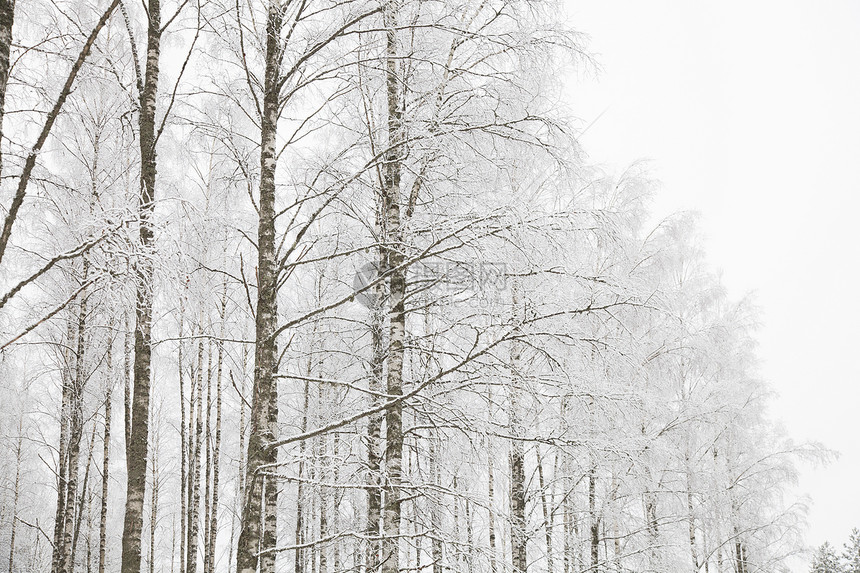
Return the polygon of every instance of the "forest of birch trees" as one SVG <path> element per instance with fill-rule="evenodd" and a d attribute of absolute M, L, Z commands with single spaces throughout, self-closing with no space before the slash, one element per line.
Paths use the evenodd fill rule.
<path fill-rule="evenodd" d="M 273 573 L 555 573 L 642 572 L 745 573 L 782 571 L 801 548 L 806 505 L 792 493 L 797 464 L 821 456 L 815 447 L 794 444 L 768 415 L 769 386 L 757 376 L 755 302 L 730 298 L 706 260 L 693 214 L 656 218 L 648 209 L 657 186 L 643 163 L 612 171 L 591 163 L 577 140 L 583 126 L 566 102 L 567 79 L 597 69 L 586 39 L 553 0 L 0 0 L 0 216 L 0 567 L 10 573 Z"/>

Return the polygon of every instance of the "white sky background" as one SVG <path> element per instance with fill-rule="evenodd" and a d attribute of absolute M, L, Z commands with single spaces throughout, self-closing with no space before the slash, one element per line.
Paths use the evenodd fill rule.
<path fill-rule="evenodd" d="M 652 171 L 663 184 L 654 206 L 661 216 L 682 209 L 700 211 L 711 263 L 720 270 L 733 298 L 753 291 L 764 316 L 759 339 L 763 375 L 780 396 L 771 410 L 796 440 L 819 440 L 842 455 L 826 469 L 804 468 L 799 488 L 813 497 L 808 544 L 817 545 L 827 539 L 840 549 L 852 528 L 860 525 L 860 254 L 860 0 L 722 0 L 718 2 L 651 0 L 567 0 L 571 25 L 590 36 L 588 47 L 602 67 L 601 74 L 570 79 L 569 107 L 587 125 L 605 111 L 581 139 L 593 162 L 622 167 L 638 158 L 652 158 Z"/>

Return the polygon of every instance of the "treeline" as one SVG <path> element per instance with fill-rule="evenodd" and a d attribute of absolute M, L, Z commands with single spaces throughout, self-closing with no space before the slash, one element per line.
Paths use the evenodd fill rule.
<path fill-rule="evenodd" d="M 648 204 L 655 187 L 642 164 L 615 175 L 589 164 L 564 105 L 559 77 L 592 63 L 553 0 L 380 0 L 219 0 L 167 2 L 0 0 L 0 96 L 4 222 L 0 243 L 0 533 L 10 572 L 370 572 L 559 573 L 643 571 L 777 572 L 800 550 L 805 506 L 790 495 L 797 460 L 820 452 L 791 442 L 767 416 L 768 388 L 756 375 L 756 310 L 750 300 L 732 301 L 705 263 L 693 216 L 681 214 L 651 225 Z"/>
<path fill-rule="evenodd" d="M 842 554 L 840 556 L 836 550 L 829 542 L 825 542 L 815 550 L 812 561 L 810 571 L 812 573 L 855 573 L 860 572 L 860 530 L 854 528 L 851 533 L 848 541 L 844 545 Z"/>

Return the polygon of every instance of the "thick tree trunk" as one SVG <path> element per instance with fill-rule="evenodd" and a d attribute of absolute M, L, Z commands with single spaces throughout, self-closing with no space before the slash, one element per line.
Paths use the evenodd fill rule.
<path fill-rule="evenodd" d="M 387 362 L 387 384 L 386 393 L 390 398 L 403 395 L 403 373 L 406 327 L 405 297 L 406 291 L 406 271 L 402 267 L 404 260 L 401 220 L 400 194 L 402 163 L 405 154 L 402 119 L 401 82 L 397 40 L 398 0 L 389 0 L 384 7 L 384 22 L 386 37 L 386 80 L 388 148 L 384 156 L 384 177 L 382 193 L 387 271 L 389 275 L 389 338 Z M 402 403 L 398 402 L 385 410 L 386 437 L 385 458 L 385 493 L 381 573 L 399 573 L 399 541 L 401 518 L 400 488 L 402 477 L 402 454 L 403 444 L 402 421 Z"/>
<path fill-rule="evenodd" d="M 262 466 L 277 463 L 277 449 L 267 445 L 276 438 L 278 431 L 278 397 L 275 373 L 277 354 L 276 328 L 278 315 L 277 304 L 278 265 L 276 259 L 275 232 L 275 185 L 276 161 L 275 150 L 280 99 L 279 94 L 281 48 L 280 39 L 283 17 L 279 3 L 273 0 L 269 4 L 266 31 L 266 63 L 261 130 L 258 243 L 258 286 L 256 312 L 255 365 L 245 485 L 246 484 L 237 554 L 237 572 L 242 573 L 255 573 L 259 560 L 260 572 L 265 573 L 274 569 L 275 557 L 271 552 L 258 558 L 259 550 L 275 547 L 277 540 L 277 504 L 278 488 L 274 483 L 264 484 L 266 479 L 261 471 Z"/>
<path fill-rule="evenodd" d="M 151 254 L 154 244 L 154 231 L 152 220 L 156 188 L 156 109 L 159 73 L 160 43 L 162 33 L 160 0 L 148 0 L 147 50 L 145 80 L 140 99 L 139 134 L 141 167 L 139 209 L 139 247 L 142 251 L 137 263 L 136 321 L 134 339 L 134 375 L 130 435 L 126 501 L 122 545 L 122 573 L 139 573 L 141 566 L 141 552 L 143 529 L 143 509 L 146 485 L 147 461 L 149 446 L 149 409 L 151 382 L 151 330 L 153 295 L 153 265 Z"/>

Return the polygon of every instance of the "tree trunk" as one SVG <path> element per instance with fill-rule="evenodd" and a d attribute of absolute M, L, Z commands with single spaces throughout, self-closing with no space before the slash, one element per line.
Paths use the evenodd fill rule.
<path fill-rule="evenodd" d="M 382 501 L 381 490 L 381 467 L 382 457 L 380 452 L 382 423 L 384 416 L 382 412 L 369 416 L 367 424 L 366 444 L 367 458 L 367 511 L 365 533 L 369 537 L 365 558 L 365 564 L 368 571 L 375 571 L 379 564 L 380 554 L 379 542 L 376 538 L 380 535 L 381 505 Z M 385 353 L 383 332 L 385 320 L 382 305 L 384 294 L 384 285 L 381 280 L 374 290 L 373 305 L 371 312 L 371 344 L 372 348 L 370 388 L 371 392 L 381 393 L 383 389 L 383 380 Z M 370 394 L 370 407 L 375 407 L 380 399 L 376 395 Z M 384 252 L 379 253 L 379 269 L 384 269 Z M 381 216 L 377 228 L 382 229 Z"/>
<path fill-rule="evenodd" d="M 442 506 L 436 499 L 430 499 L 430 516 L 432 533 L 431 542 L 432 573 L 443 573 L 443 557 Z M 440 472 L 438 464 L 440 452 L 439 451 L 439 439 L 435 431 L 431 429 L 428 440 L 429 444 L 429 460 L 428 460 L 432 483 L 437 487 L 441 485 Z M 492 523 L 490 528 L 492 536 Z"/>
<path fill-rule="evenodd" d="M 589 470 L 588 479 L 588 497 L 590 521 L 590 540 L 591 570 L 595 572 L 599 571 L 599 554 L 600 532 L 600 519 L 597 512 L 596 501 L 597 494 L 596 491 L 597 482 L 596 469 L 593 465 Z"/>
<path fill-rule="evenodd" d="M 524 573 L 527 569 L 527 531 L 526 508 L 525 458 L 524 445 L 522 439 L 523 428 L 520 418 L 520 398 L 522 379 L 522 347 L 516 339 L 511 346 L 511 382 L 509 388 L 509 431 L 511 435 L 510 468 L 511 554 L 514 573 Z M 519 285 L 515 282 L 512 286 L 513 321 L 517 324 L 522 320 L 519 296 Z"/>
<path fill-rule="evenodd" d="M 86 381 L 85 368 L 87 301 L 87 294 L 86 290 L 82 292 L 78 311 L 77 330 L 77 343 L 75 357 L 75 372 L 70 399 L 69 441 L 68 448 L 68 474 L 66 482 L 67 487 L 63 531 L 63 550 L 60 560 L 60 566 L 59 570 L 63 573 L 71 573 L 74 568 L 74 563 L 75 515 L 77 502 L 80 447 L 83 430 L 83 388 Z M 82 281 L 86 281 L 88 273 L 88 263 L 85 257 Z"/>
<path fill-rule="evenodd" d="M 183 350 L 185 307 L 186 296 L 184 292 L 180 299 L 179 320 L 178 348 L 177 352 L 180 407 L 180 529 L 179 533 L 180 539 L 179 562 L 180 573 L 185 573 L 186 566 L 187 523 L 188 501 L 188 437 L 189 431 L 186 419 L 186 410 Z M 187 279 L 185 285 L 186 293 L 188 286 Z"/>
<path fill-rule="evenodd" d="M 273 0 L 269 4 L 266 29 L 266 63 L 261 130 L 258 242 L 258 286 L 256 310 L 255 357 L 254 377 L 244 497 L 237 553 L 237 572 L 242 573 L 255 573 L 259 560 L 260 572 L 265 573 L 274 569 L 275 557 L 271 552 L 258 558 L 259 550 L 275 547 L 277 539 L 277 488 L 273 483 L 265 487 L 261 466 L 277 463 L 277 449 L 267 446 L 278 434 L 278 397 L 276 381 L 274 377 L 277 357 L 277 297 L 278 265 L 276 259 L 275 232 L 275 187 L 276 161 L 275 150 L 280 99 L 279 94 L 281 47 L 280 39 L 283 17 L 279 3 Z"/>
<path fill-rule="evenodd" d="M 212 403 L 212 370 L 213 348 L 212 340 L 210 338 L 207 352 L 206 393 L 205 436 L 204 435 L 205 453 L 204 509 L 203 518 L 203 573 L 209 573 L 209 557 L 208 552 L 210 544 L 211 520 L 211 488 L 212 466 L 212 438 L 211 425 Z"/>
<path fill-rule="evenodd" d="M 151 477 L 152 483 L 151 487 L 150 510 L 151 511 L 150 522 L 149 567 L 149 573 L 154 573 L 155 569 L 155 561 L 156 533 L 158 514 L 159 492 L 158 456 L 157 442 L 153 443 Z"/>
<path fill-rule="evenodd" d="M 206 552 L 208 559 L 208 571 L 211 573 L 215 571 L 215 551 L 217 544 L 218 518 L 220 465 L 220 453 L 222 433 L 222 386 L 223 364 L 223 339 L 225 334 L 226 306 L 226 282 L 225 284 L 225 293 L 222 298 L 221 315 L 221 329 L 220 336 L 222 340 L 218 342 L 216 371 L 216 403 L 215 442 L 213 452 L 212 500 L 209 537 L 209 545 Z"/>
<path fill-rule="evenodd" d="M 552 509 L 554 501 L 551 494 L 548 497 L 547 486 L 544 474 L 543 463 L 538 449 L 537 470 L 538 468 L 539 485 L 541 493 L 541 503 L 545 534 L 546 546 L 547 573 L 553 573 L 554 569 L 553 564 L 553 525 L 554 517 L 552 513 Z"/>
<path fill-rule="evenodd" d="M 306 454 L 306 441 L 301 441 L 300 446 L 298 468 L 297 474 L 299 479 L 297 486 L 296 511 L 295 545 L 299 545 L 304 542 L 305 520 L 305 499 L 306 495 L 305 484 L 301 481 L 305 476 Z M 310 407 L 310 383 L 307 379 L 303 386 L 303 404 L 301 428 L 302 433 L 307 432 Z M 297 548 L 294 557 L 294 573 L 304 573 L 306 560 L 306 549 Z M 309 355 L 307 363 L 306 376 L 310 378 L 313 372 L 312 365 L 314 360 Z"/>
<path fill-rule="evenodd" d="M 15 0 L 0 0 L 0 140 L 2 140 L 2 126 L 5 109 L 6 92 L 10 69 L 10 50 L 12 42 L 12 30 L 14 18 L 14 14 Z M 0 174 L 2 174 L 2 149 L 0 149 Z"/>
<path fill-rule="evenodd" d="M 495 502 L 494 491 L 494 473 L 493 454 L 490 447 L 487 448 L 488 468 L 488 531 L 490 559 L 490 573 L 497 573 L 496 557 L 497 559 L 495 528 L 495 517 L 494 506 Z"/>
<path fill-rule="evenodd" d="M 403 373 L 406 314 L 405 310 L 406 272 L 402 267 L 404 260 L 400 206 L 400 193 L 402 162 L 405 155 L 401 103 L 401 81 L 398 62 L 397 27 L 399 2 L 390 0 L 385 4 L 383 14 L 386 37 L 385 64 L 386 68 L 387 120 L 388 147 L 384 157 L 384 169 L 382 202 L 385 227 L 386 271 L 390 273 L 389 284 L 389 340 L 387 362 L 387 395 L 391 398 L 403 395 Z M 385 493 L 381 573 L 399 573 L 399 539 L 401 519 L 400 487 L 402 476 L 402 404 L 398 402 L 385 410 L 386 437 L 385 458 Z"/>
<path fill-rule="evenodd" d="M 95 444 L 96 428 L 95 424 L 93 424 L 89 445 L 87 459 L 85 465 L 85 469 L 80 496 L 80 500 L 77 505 L 78 509 L 75 515 L 69 563 L 70 563 L 70 570 L 74 570 L 76 550 L 83 521 L 83 517 L 85 500 L 87 500 L 87 505 L 89 506 L 88 494 L 90 469 L 92 462 Z"/>
<path fill-rule="evenodd" d="M 61 563 L 64 552 L 64 530 L 67 496 L 69 430 L 71 417 L 72 399 L 74 383 L 74 353 L 70 350 L 75 341 L 75 322 L 69 319 L 67 325 L 66 342 L 63 354 L 65 362 L 62 375 L 62 391 L 58 453 L 57 484 L 57 501 L 53 534 L 52 573 L 61 572 Z"/>
<path fill-rule="evenodd" d="M 19 420 L 18 429 L 18 437 L 16 447 L 16 469 L 14 485 L 11 530 L 10 536 L 9 559 L 8 573 L 14 573 L 14 568 L 15 545 L 18 517 L 18 507 L 20 482 L 23 438 L 21 420 Z"/>
<path fill-rule="evenodd" d="M 510 466 L 511 478 L 511 543 L 513 570 L 516 573 L 524 573 L 527 569 L 527 556 L 526 552 L 527 536 L 525 511 L 526 507 L 525 476 L 525 458 L 522 441 L 516 438 L 511 441 L 511 461 Z"/>
<path fill-rule="evenodd" d="M 242 348 L 242 359 L 241 386 L 239 389 L 240 398 L 239 443 L 239 457 L 237 470 L 238 474 L 237 487 L 237 500 L 243 500 L 245 496 L 244 478 L 245 474 L 245 438 L 246 412 L 245 389 L 247 358 L 247 345 Z M 231 548 L 236 547 L 234 543 L 236 530 L 236 517 L 231 520 L 230 558 L 228 561 L 232 562 L 234 555 Z M 228 563 L 228 573 L 230 573 L 231 563 Z M 235 382 L 231 372 L 231 379 L 235 386 Z"/>
<path fill-rule="evenodd" d="M 134 374 L 128 468 L 126 502 L 122 546 L 122 573 L 140 573 L 143 525 L 143 509 L 146 485 L 147 461 L 149 446 L 149 410 L 151 379 L 151 330 L 153 295 L 153 263 L 150 257 L 154 244 L 154 231 L 152 220 L 156 188 L 156 134 L 155 130 L 161 35 L 161 13 L 160 0 L 148 0 L 147 50 L 145 80 L 140 99 L 139 134 L 141 169 L 139 207 L 139 244 L 142 254 L 137 263 L 136 323 L 134 338 Z"/>
<path fill-rule="evenodd" d="M 335 532 L 340 531 L 340 505 L 342 497 L 342 492 L 340 488 L 334 488 L 333 494 L 332 525 Z M 340 438 L 338 433 L 335 433 L 332 438 L 333 443 L 332 445 L 334 465 L 333 472 L 333 483 L 338 484 L 340 479 L 340 462 L 339 458 L 340 448 Z M 338 572 L 342 571 L 341 544 L 341 540 L 335 539 L 333 546 L 333 571 Z"/>
<path fill-rule="evenodd" d="M 107 527 L 108 502 L 110 445 L 111 435 L 111 421 L 113 376 L 112 357 L 112 338 L 108 344 L 106 359 L 106 366 L 108 373 L 108 385 L 105 397 L 104 432 L 103 439 L 103 459 L 99 537 L 99 558 L 98 573 L 105 573 L 106 561 Z"/>
<path fill-rule="evenodd" d="M 686 500 L 687 504 L 689 541 L 692 563 L 692 569 L 693 573 L 698 573 L 700 567 L 696 535 L 696 525 L 694 511 L 694 503 L 692 487 L 692 469 L 690 464 L 689 456 L 686 460 L 687 466 Z"/>
<path fill-rule="evenodd" d="M 201 450 L 203 438 L 203 363 L 203 345 L 202 337 L 198 345 L 197 368 L 195 377 L 196 399 L 195 432 L 193 439 L 193 453 L 191 459 L 193 474 L 190 478 L 189 509 L 188 526 L 189 530 L 188 549 L 186 567 L 187 573 L 195 573 L 197 565 L 199 526 L 201 464 L 202 462 Z"/>

